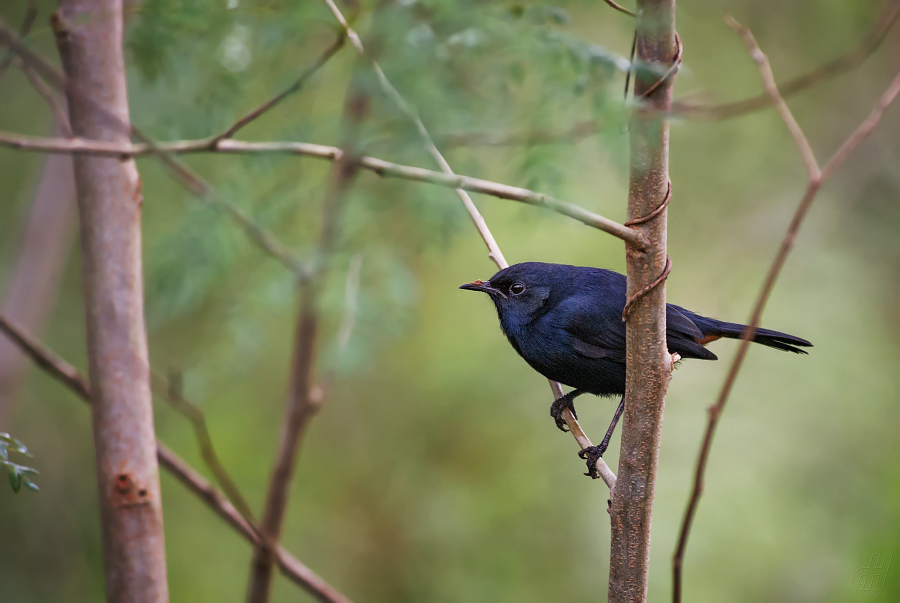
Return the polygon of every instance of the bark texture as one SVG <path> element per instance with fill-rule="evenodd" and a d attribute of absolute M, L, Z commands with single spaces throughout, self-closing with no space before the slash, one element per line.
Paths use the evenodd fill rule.
<path fill-rule="evenodd" d="M 626 339 L 627 357 L 626 401 L 618 477 L 611 498 L 611 551 L 608 601 L 613 602 L 644 602 L 647 596 L 652 509 L 666 389 L 671 375 L 671 359 L 666 348 L 665 280 L 636 301 L 628 319 Z M 662 73 L 641 75 L 635 82 L 635 98 L 645 97 L 646 107 L 636 109 L 630 123 L 631 168 L 628 213 L 629 221 L 650 215 L 667 198 L 669 123 L 660 117 L 671 104 L 671 79 L 657 86 Z M 671 65 L 676 52 L 674 21 L 675 0 L 638 0 L 636 61 L 659 65 L 663 71 Z M 642 251 L 627 247 L 627 270 L 629 299 L 648 287 L 663 274 L 666 266 L 666 229 L 667 211 L 663 210 L 658 216 L 637 226 L 650 241 L 649 247 Z"/>
<path fill-rule="evenodd" d="M 141 245 L 141 183 L 133 160 L 81 156 L 73 158 L 78 201 L 91 389 L 93 396 L 92 413 L 108 602 L 155 603 L 168 601 L 161 501 L 149 379 L 149 368 L 143 304 Z M 65 74 L 70 120 L 74 135 L 100 141 L 128 143 L 130 131 L 122 43 L 122 0 L 63 0 L 53 24 Z"/>

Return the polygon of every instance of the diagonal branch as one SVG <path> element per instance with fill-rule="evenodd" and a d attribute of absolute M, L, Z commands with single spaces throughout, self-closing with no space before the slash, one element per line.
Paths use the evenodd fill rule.
<path fill-rule="evenodd" d="M 344 29 L 348 38 L 361 56 L 369 60 L 385 93 L 414 124 L 427 150 L 438 164 L 445 175 L 457 178 L 447 162 L 437 148 L 414 107 L 409 104 L 389 81 L 376 61 L 368 56 L 357 33 L 350 28 L 346 19 L 332 0 L 323 0 Z M 466 209 L 489 251 L 489 257 L 501 269 L 509 267 L 489 228 L 474 203 L 466 192 L 463 181 L 458 181 L 456 192 Z M 603 218 L 609 230 L 596 225 L 600 229 L 615 235 L 638 248 L 643 248 L 648 243 L 644 240 L 636 240 L 638 236 L 642 237 L 638 231 L 621 227 L 632 232 L 612 232 L 618 224 Z M 563 417 L 576 440 L 583 449 L 591 444 L 575 417 L 567 408 L 563 413 Z M 599 473 L 606 484 L 611 488 L 615 482 L 615 476 L 603 460 L 599 458 L 596 464 Z M 562 397 L 563 393 L 560 383 L 549 381 L 555 399 Z"/>
<path fill-rule="evenodd" d="M 252 511 L 239 489 L 230 476 L 216 453 L 212 440 L 207 427 L 204 413 L 184 396 L 182 389 L 180 376 L 174 377 L 168 380 L 158 373 L 151 371 L 151 387 L 153 392 L 163 397 L 178 412 L 187 418 L 193 426 L 202 457 L 207 467 L 232 504 L 248 525 L 254 526 L 255 522 Z"/>
<path fill-rule="evenodd" d="M 820 176 L 820 170 L 813 151 L 803 132 L 791 113 L 778 88 L 770 65 L 767 57 L 760 49 L 751 31 L 740 25 L 731 15 L 726 15 L 725 20 L 727 25 L 739 35 L 741 36 L 752 58 L 758 65 L 766 92 L 772 101 L 795 142 L 806 165 L 809 180 L 817 180 Z"/>
<path fill-rule="evenodd" d="M 806 190 L 792 218 L 775 258 L 770 267 L 759 293 L 736 355 L 730 367 L 715 404 L 709 408 L 708 420 L 696 466 L 692 490 L 682 523 L 673 559 L 673 603 L 680 603 L 682 599 L 683 565 L 687 542 L 703 489 L 705 472 L 716 428 L 735 381 L 748 352 L 752 334 L 759 325 L 763 311 L 777 279 L 795 242 L 799 230 L 821 186 L 876 127 L 884 112 L 900 93 L 900 73 L 898 73 L 867 118 L 843 143 L 828 162 L 823 170 L 815 177 L 811 174 Z M 747 36 L 748 45 L 755 60 L 759 49 L 751 36 Z M 758 60 L 763 78 L 771 77 Z M 776 102 L 781 98 L 775 88 Z"/>
<path fill-rule="evenodd" d="M 779 85 L 780 95 L 785 98 L 795 95 L 817 84 L 857 68 L 876 51 L 900 17 L 900 0 L 888 0 L 868 33 L 859 45 L 849 52 L 805 74 Z M 767 108 L 773 104 L 772 97 L 766 92 L 751 98 L 717 105 L 696 104 L 685 101 L 673 103 L 672 113 L 688 118 L 715 121 L 719 121 L 741 116 Z"/>
<path fill-rule="evenodd" d="M 211 138 L 209 144 L 213 147 L 222 140 L 232 138 L 235 133 L 274 107 L 290 95 L 300 90 L 306 82 L 310 78 L 333 56 L 341 49 L 346 38 L 341 34 L 336 41 L 309 67 L 305 70 L 293 84 L 240 119 L 223 132 Z"/>
<path fill-rule="evenodd" d="M 227 499 L 184 461 L 162 443 L 157 440 L 157 454 L 160 464 L 204 502 L 242 536 L 251 543 L 258 544 L 257 528 L 246 521 Z M 0 330 L 43 370 L 62 383 L 86 403 L 91 404 L 91 395 L 87 380 L 73 367 L 0 314 Z M 317 600 L 327 603 L 351 603 L 347 599 L 279 545 L 276 550 L 278 565 L 285 576 L 303 588 Z"/>
<path fill-rule="evenodd" d="M 149 144 L 126 144 L 78 139 L 41 138 L 0 132 L 0 146 L 26 151 L 81 154 L 104 156 L 131 157 L 156 154 L 162 156 L 203 152 L 213 152 L 231 154 L 281 153 L 337 161 L 343 157 L 343 151 L 337 147 L 300 142 L 247 142 L 228 139 L 220 141 L 213 151 L 205 139 Z M 355 158 L 358 166 L 381 176 L 408 180 L 452 188 L 458 191 L 470 191 L 550 209 L 617 237 L 638 249 L 646 248 L 647 239 L 641 232 L 578 206 L 535 191 L 471 177 L 398 164 L 367 156 Z M 254 226 L 235 206 L 223 205 L 233 218 L 248 229 L 248 235 L 271 254 L 290 267 L 295 260 L 277 242 L 270 234 Z M 212 187 L 193 173 L 184 173 L 188 169 L 180 165 L 178 172 L 197 197 L 208 199 L 215 193 Z M 305 280 L 310 275 L 295 265 L 293 269 Z M 480 229 L 490 232 L 479 213 Z M 495 263 L 505 268 L 505 261 Z"/>

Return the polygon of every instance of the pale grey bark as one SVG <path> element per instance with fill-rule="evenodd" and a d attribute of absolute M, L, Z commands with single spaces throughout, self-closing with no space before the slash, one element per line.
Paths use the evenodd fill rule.
<path fill-rule="evenodd" d="M 104 556 L 107 601 L 119 603 L 160 603 L 168 601 L 161 499 L 150 391 L 148 354 L 144 319 L 141 248 L 141 182 L 133 160 L 77 156 L 74 163 L 80 221 L 80 230 L 95 449 Z M 75 136 L 101 141 L 128 142 L 130 133 L 122 41 L 122 0 L 62 0 L 54 28 L 65 74 L 71 126 Z"/>

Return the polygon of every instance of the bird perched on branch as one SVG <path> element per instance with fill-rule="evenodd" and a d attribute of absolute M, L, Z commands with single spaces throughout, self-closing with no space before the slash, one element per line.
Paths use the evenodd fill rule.
<path fill-rule="evenodd" d="M 600 396 L 623 396 L 601 445 L 580 450 L 579 456 L 587 461 L 590 476 L 597 478 L 595 463 L 606 450 L 615 427 L 624 409 L 626 366 L 626 328 L 622 313 L 626 304 L 626 276 L 610 270 L 566 265 L 530 262 L 513 265 L 498 272 L 488 281 L 476 280 L 459 288 L 488 293 L 496 307 L 502 330 L 515 350 L 537 371 L 547 378 L 575 389 L 553 402 L 550 413 L 560 430 L 567 431 L 562 414 L 567 407 L 575 414 L 573 399 L 585 392 Z M 668 351 L 685 359 L 717 360 L 717 356 L 703 346 L 720 338 L 740 339 L 747 326 L 705 317 L 672 304 L 666 304 L 666 334 Z M 755 331 L 752 341 L 780 350 L 806 354 L 801 348 L 813 345 L 804 339 L 784 333 L 760 328 Z"/>

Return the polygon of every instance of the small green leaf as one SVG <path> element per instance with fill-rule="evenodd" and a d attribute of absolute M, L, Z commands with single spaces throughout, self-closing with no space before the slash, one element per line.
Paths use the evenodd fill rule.
<path fill-rule="evenodd" d="M 16 493 L 18 493 L 21 487 L 21 476 L 16 470 L 11 468 L 9 472 L 9 480 L 13 490 Z"/>

